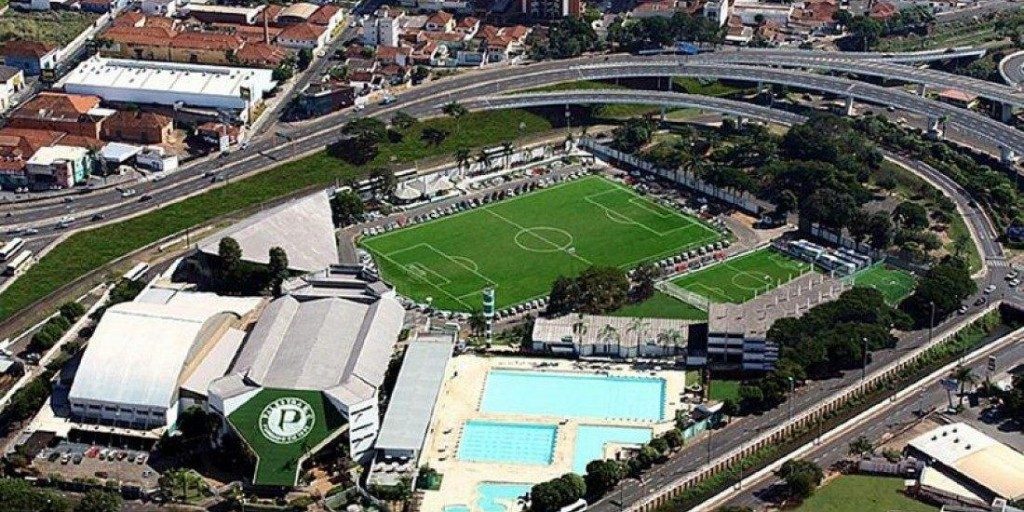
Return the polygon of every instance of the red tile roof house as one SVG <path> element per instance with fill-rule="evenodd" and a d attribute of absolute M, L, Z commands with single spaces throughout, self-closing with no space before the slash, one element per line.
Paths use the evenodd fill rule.
<path fill-rule="evenodd" d="M 29 186 L 28 175 L 26 171 L 27 161 L 42 147 L 53 145 L 65 137 L 65 133 L 56 131 L 25 129 L 5 127 L 0 129 L 0 187 L 7 189 L 14 189 Z"/>
<path fill-rule="evenodd" d="M 103 140 L 145 144 L 162 144 L 168 142 L 173 133 L 173 123 L 170 117 L 155 113 L 136 111 L 119 111 L 105 120 L 102 127 L 101 136 Z"/>
<path fill-rule="evenodd" d="M 404 46 L 400 47 L 388 46 L 382 45 L 377 47 L 376 56 L 377 60 L 384 64 L 392 63 L 401 66 L 405 66 L 409 65 L 413 51 L 411 47 Z"/>
<path fill-rule="evenodd" d="M 872 6 L 869 13 L 869 17 L 878 20 L 887 20 L 898 12 L 897 8 L 894 4 L 886 2 L 878 2 Z"/>
<path fill-rule="evenodd" d="M 315 25 L 308 23 L 302 23 L 289 26 L 283 29 L 277 38 L 277 44 L 286 48 L 319 50 L 327 43 L 329 35 L 325 26 Z"/>
<path fill-rule="evenodd" d="M 100 129 L 104 116 L 90 112 L 100 106 L 100 97 L 93 96 L 47 92 L 43 92 L 27 101 L 10 113 L 8 127 L 17 128 L 60 131 L 70 134 L 95 138 L 99 138 Z"/>

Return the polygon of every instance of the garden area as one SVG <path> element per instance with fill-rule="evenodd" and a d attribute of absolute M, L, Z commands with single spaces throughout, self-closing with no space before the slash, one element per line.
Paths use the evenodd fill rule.
<path fill-rule="evenodd" d="M 843 475 L 819 488 L 795 510 L 799 512 L 852 512 L 875 511 L 926 512 L 937 512 L 938 508 L 922 503 L 903 494 L 904 479 L 862 475 Z"/>
<path fill-rule="evenodd" d="M 60 47 L 67 45 L 85 30 L 94 24 L 100 15 L 78 11 L 58 10 L 25 12 L 9 8 L 0 18 L 0 42 L 19 40 L 36 41 Z"/>

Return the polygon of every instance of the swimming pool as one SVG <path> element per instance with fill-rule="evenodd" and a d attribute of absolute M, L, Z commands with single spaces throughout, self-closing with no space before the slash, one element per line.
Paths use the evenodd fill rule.
<path fill-rule="evenodd" d="M 586 473 L 586 465 L 590 462 L 604 457 L 604 446 L 609 443 L 634 444 L 644 444 L 652 439 L 652 430 L 645 428 L 586 425 L 580 425 L 577 430 L 576 440 L 573 463 L 573 472 L 582 475 Z"/>
<path fill-rule="evenodd" d="M 491 369 L 488 374 L 480 408 L 481 412 L 553 416 L 560 417 L 640 420 L 653 422 L 663 420 L 664 411 L 665 381 L 659 378 L 611 376 L 560 372 L 543 372 Z"/>
<path fill-rule="evenodd" d="M 465 423 L 458 451 L 458 458 L 463 461 L 531 464 L 546 465 L 551 463 L 553 459 L 557 429 L 554 425 L 511 423 L 472 420 Z"/>
<path fill-rule="evenodd" d="M 479 496 L 476 504 L 479 512 L 519 512 L 522 508 L 517 502 L 518 498 L 528 493 L 532 489 L 532 484 L 505 483 L 485 482 L 477 485 L 477 491 Z"/>

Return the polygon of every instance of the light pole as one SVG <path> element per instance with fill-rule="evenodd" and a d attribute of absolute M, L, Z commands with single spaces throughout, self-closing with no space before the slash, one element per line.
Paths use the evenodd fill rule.
<path fill-rule="evenodd" d="M 712 443 L 713 431 L 709 426 L 708 432 L 707 453 L 706 466 L 710 466 L 712 450 Z"/>
<path fill-rule="evenodd" d="M 863 382 L 866 378 L 867 353 L 867 337 L 862 337 L 862 374 L 861 381 Z"/>
<path fill-rule="evenodd" d="M 790 394 L 787 400 L 788 404 L 788 416 L 787 423 L 792 422 L 792 414 L 793 402 L 795 399 L 793 395 L 795 387 L 795 380 L 791 375 L 788 379 L 790 386 Z"/>
<path fill-rule="evenodd" d="M 933 339 L 933 328 L 935 324 L 935 305 L 934 301 L 930 301 L 930 316 L 928 342 L 931 343 Z"/>

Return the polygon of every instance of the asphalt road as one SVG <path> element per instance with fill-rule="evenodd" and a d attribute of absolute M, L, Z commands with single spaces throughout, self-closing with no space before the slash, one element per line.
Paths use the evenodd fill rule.
<path fill-rule="evenodd" d="M 795 70 L 765 69 L 741 65 L 708 64 L 704 55 L 689 59 L 682 57 L 655 57 L 645 58 L 629 55 L 610 55 L 536 63 L 512 68 L 506 67 L 471 71 L 413 88 L 397 96 L 399 102 L 387 107 L 372 105 L 361 111 L 348 109 L 305 123 L 279 124 L 274 132 L 255 137 L 248 146 L 225 156 L 202 159 L 171 175 L 159 183 L 140 183 L 136 188 L 138 195 L 126 201 L 115 190 L 102 190 L 78 196 L 73 204 L 37 204 L 0 206 L 5 227 L 30 226 L 51 230 L 63 215 L 74 214 L 78 228 L 85 218 L 102 211 L 109 218 L 122 217 L 209 187 L 209 178 L 200 176 L 205 173 L 218 173 L 227 179 L 273 166 L 282 159 L 321 148 L 338 138 L 336 127 L 356 117 L 379 115 L 402 109 L 415 116 L 435 115 L 439 106 L 453 100 L 465 101 L 476 96 L 504 93 L 513 89 L 528 88 L 570 80 L 622 76 L 655 76 L 661 74 L 696 76 L 712 76 L 742 80 L 786 83 L 793 86 L 825 90 L 841 95 L 849 95 L 882 104 L 892 104 L 913 112 L 948 116 L 952 123 L 987 139 L 1008 143 L 1024 152 L 1024 134 L 987 117 L 921 98 L 907 92 L 891 90 L 843 78 L 818 75 Z M 149 204 L 136 203 L 141 195 L 152 196 Z"/>
<path fill-rule="evenodd" d="M 1024 83 L 1024 51 L 1020 51 L 1009 54 L 999 62 L 999 69 L 1002 76 L 1005 81 L 1012 86 L 1019 89 Z"/>
<path fill-rule="evenodd" d="M 828 467 L 846 458 L 849 444 L 858 437 L 864 436 L 873 441 L 879 440 L 884 434 L 897 432 L 917 421 L 923 411 L 942 410 L 948 406 L 948 395 L 936 379 L 919 393 L 905 396 L 883 412 L 884 418 L 876 416 L 841 435 L 820 444 L 803 458 L 814 461 L 823 468 Z M 758 482 L 748 482 L 741 491 L 726 504 L 733 505 L 749 506 L 758 510 L 769 504 L 765 499 L 770 495 L 769 491 L 772 486 L 781 483 L 779 479 L 771 476 Z M 996 373 L 1003 372 L 1015 367 L 1024 360 L 1024 344 L 1018 341 L 992 352 L 996 359 Z M 987 370 L 987 358 L 982 358 L 968 365 L 976 375 L 985 375 Z"/>

